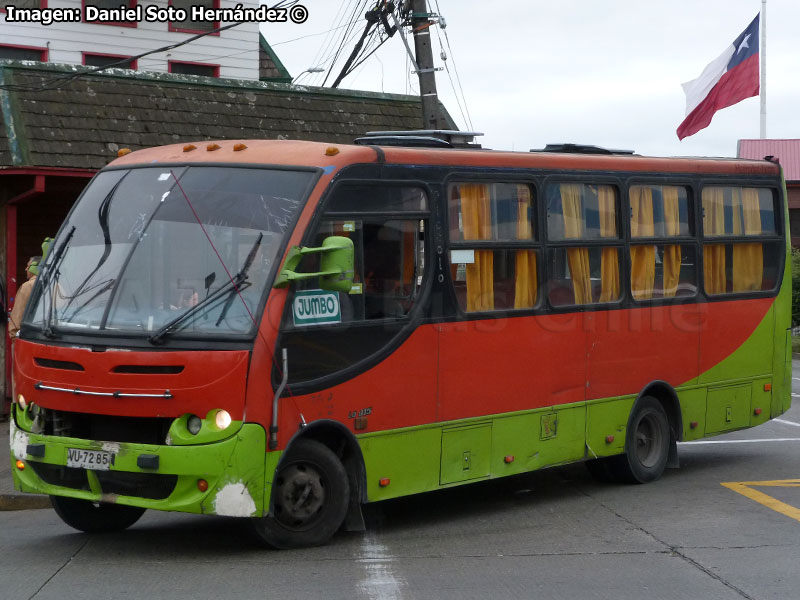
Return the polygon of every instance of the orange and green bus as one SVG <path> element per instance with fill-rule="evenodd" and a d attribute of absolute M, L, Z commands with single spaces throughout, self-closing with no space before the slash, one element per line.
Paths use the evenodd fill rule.
<path fill-rule="evenodd" d="M 756 426 L 790 408 L 790 253 L 786 196 L 780 165 L 766 160 L 652 158 L 569 146 L 527 153 L 397 144 L 397 140 L 370 138 L 356 145 L 264 140 L 207 142 L 141 150 L 119 157 L 94 177 L 51 244 L 14 348 L 15 393 L 10 441 L 15 485 L 24 492 L 49 494 L 56 512 L 70 526 L 88 532 L 124 529 L 148 509 L 247 517 L 266 544 L 280 548 L 325 543 L 339 528 L 364 529 L 361 505 L 581 461 L 602 479 L 643 483 L 658 479 L 667 466 L 678 466 L 677 443 Z"/>

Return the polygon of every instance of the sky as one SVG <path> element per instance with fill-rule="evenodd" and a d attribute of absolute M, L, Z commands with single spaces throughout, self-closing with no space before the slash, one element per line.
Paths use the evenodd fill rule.
<path fill-rule="evenodd" d="M 760 100 L 753 97 L 717 113 L 709 127 L 680 142 L 674 132 L 685 116 L 685 97 L 681 84 L 698 77 L 705 67 L 727 48 L 762 8 L 761 0 L 531 0 L 524 1 L 428 0 L 446 20 L 446 30 L 433 31 L 435 64 L 442 67 L 438 38 L 444 40 L 449 70 L 436 73 L 440 99 L 461 129 L 485 133 L 480 142 L 487 148 L 524 151 L 551 143 L 569 142 L 632 150 L 645 155 L 686 156 L 736 156 L 737 139 L 759 138 Z M 767 138 L 800 138 L 800 43 L 797 32 L 800 15 L 799 0 L 767 0 Z M 262 32 L 289 71 L 303 85 L 321 85 L 324 74 L 303 73 L 306 69 L 322 65 L 333 41 L 337 47 L 344 29 L 329 31 L 351 15 L 356 0 L 302 0 L 310 15 L 305 24 L 279 23 L 262 25 Z M 411 74 L 402 40 L 396 34 L 361 67 L 342 82 L 341 88 L 405 94 L 418 92 L 417 76 Z M 457 73 L 470 119 L 460 110 Z M 345 46 L 345 55 L 351 51 L 354 41 Z M 366 24 L 361 14 L 358 30 Z"/>

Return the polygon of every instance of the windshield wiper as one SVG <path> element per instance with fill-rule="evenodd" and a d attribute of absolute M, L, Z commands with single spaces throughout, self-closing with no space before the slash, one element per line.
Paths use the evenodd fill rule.
<path fill-rule="evenodd" d="M 247 277 L 247 273 L 253 262 L 257 251 L 263 239 L 263 232 L 261 232 L 251 249 L 241 269 L 234 279 L 244 282 Z M 235 296 L 234 294 L 238 289 L 239 285 L 237 284 L 230 292 L 230 294 L 215 324 L 218 328 L 231 306 Z"/>
<path fill-rule="evenodd" d="M 231 279 L 217 290 L 207 296 L 202 300 L 174 319 L 164 325 L 152 335 L 148 339 L 150 343 L 156 344 L 170 331 L 179 324 L 205 307 L 222 297 L 227 293 L 231 294 L 223 309 L 217 324 L 221 321 L 228 309 L 233 298 L 233 292 L 240 291 L 249 287 L 250 283 L 245 283 L 247 279 L 247 273 L 255 257 L 256 252 L 263 238 L 263 233 L 260 233 L 258 238 L 251 249 L 241 270 Z"/>
<path fill-rule="evenodd" d="M 76 226 L 73 225 L 66 237 L 54 254 L 53 259 L 47 270 L 42 277 L 42 284 L 43 288 L 42 295 L 49 292 L 50 299 L 47 316 L 43 333 L 48 337 L 54 337 L 55 335 L 53 323 L 55 318 L 55 304 L 57 291 L 58 281 L 60 274 L 59 267 L 66 250 L 76 230 Z"/>

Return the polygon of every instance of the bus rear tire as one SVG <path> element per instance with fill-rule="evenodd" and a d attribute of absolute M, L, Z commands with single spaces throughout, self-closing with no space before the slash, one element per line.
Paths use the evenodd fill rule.
<path fill-rule="evenodd" d="M 609 464 L 610 469 L 620 481 L 631 483 L 647 483 L 659 479 L 663 473 L 669 457 L 670 439 L 670 429 L 668 417 L 661 403 L 655 397 L 645 396 L 638 401 L 628 423 L 624 454 L 614 457 Z"/>
<path fill-rule="evenodd" d="M 277 474 L 272 488 L 273 508 L 272 516 L 254 519 L 253 524 L 255 532 L 262 541 L 275 548 L 281 549 L 322 545 L 328 541 L 341 526 L 347 513 L 349 498 L 349 484 L 346 470 L 337 456 L 326 446 L 316 441 L 300 439 L 293 443 Z"/>
<path fill-rule="evenodd" d="M 50 496 L 51 503 L 55 511 L 64 523 L 75 529 L 88 533 L 99 533 L 119 531 L 126 529 L 138 521 L 146 509 L 138 507 L 105 503 L 96 503 L 86 500 L 57 496 Z"/>

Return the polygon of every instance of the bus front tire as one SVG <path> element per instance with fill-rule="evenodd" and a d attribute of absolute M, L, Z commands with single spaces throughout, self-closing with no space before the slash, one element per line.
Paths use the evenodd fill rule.
<path fill-rule="evenodd" d="M 60 496 L 50 496 L 51 503 L 55 511 L 64 523 L 75 529 L 88 533 L 100 533 L 124 530 L 138 521 L 146 509 L 138 507 L 105 503 L 95 503 L 90 501 Z"/>
<path fill-rule="evenodd" d="M 341 526 L 347 513 L 349 497 L 349 485 L 346 470 L 337 456 L 326 446 L 316 441 L 300 439 L 293 443 L 277 474 L 272 488 L 273 502 L 273 515 L 253 520 L 254 529 L 259 538 L 270 546 L 280 549 L 321 545 L 328 541 Z"/>
<path fill-rule="evenodd" d="M 669 457 L 670 437 L 670 430 L 668 417 L 661 403 L 655 397 L 645 396 L 638 401 L 628 423 L 624 454 L 612 458 L 609 466 L 620 481 L 632 483 L 647 483 L 659 479 L 663 473 Z"/>

